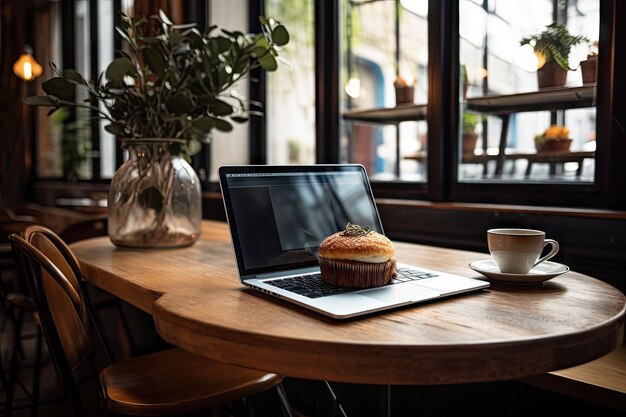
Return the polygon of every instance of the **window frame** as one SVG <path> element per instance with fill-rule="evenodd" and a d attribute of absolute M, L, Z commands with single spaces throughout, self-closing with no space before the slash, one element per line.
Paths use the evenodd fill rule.
<path fill-rule="evenodd" d="M 429 64 L 428 129 L 429 140 L 427 161 L 428 183 L 393 181 L 388 182 L 376 181 L 371 183 L 376 198 L 421 199 L 436 202 L 446 202 L 505 204 L 591 208 L 625 208 L 626 183 L 618 168 L 623 159 L 624 136 L 624 116 L 618 113 L 616 92 L 623 83 L 614 74 L 624 72 L 624 57 L 616 52 L 620 43 L 619 33 L 624 31 L 615 23 L 625 16 L 625 7 L 616 0 L 600 0 L 599 73 L 596 93 L 597 109 L 597 142 L 595 179 L 593 183 L 524 183 L 496 181 L 478 183 L 458 181 L 458 162 L 459 77 L 459 0 L 429 0 L 428 29 Z M 338 131 L 332 131 L 333 121 L 339 119 L 338 109 L 323 108 L 329 97 L 339 103 L 339 83 L 327 73 L 331 64 L 335 74 L 339 74 L 339 59 L 329 59 L 330 42 L 336 38 L 341 20 L 339 14 L 328 13 L 329 6 L 318 0 L 316 4 L 316 83 L 320 91 L 316 101 L 317 113 L 322 115 L 317 124 L 317 146 L 339 148 Z M 340 163 L 339 154 L 334 159 L 332 152 L 319 151 L 317 163 Z M 332 84 L 334 91 L 323 90 Z M 338 12 L 337 1 L 333 1 L 334 9 Z"/>

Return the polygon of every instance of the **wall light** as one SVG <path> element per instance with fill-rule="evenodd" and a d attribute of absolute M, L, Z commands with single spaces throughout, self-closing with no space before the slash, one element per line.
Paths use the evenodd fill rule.
<path fill-rule="evenodd" d="M 29 81 L 41 75 L 43 70 L 41 66 L 35 59 L 32 54 L 34 52 L 30 46 L 25 46 L 23 53 L 15 63 L 13 66 L 13 70 L 16 75 L 24 80 Z"/>

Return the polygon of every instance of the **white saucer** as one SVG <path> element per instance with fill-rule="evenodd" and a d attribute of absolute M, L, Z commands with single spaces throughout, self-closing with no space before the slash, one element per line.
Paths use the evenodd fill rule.
<path fill-rule="evenodd" d="M 515 285 L 539 285 L 546 281 L 569 271 L 569 267 L 560 263 L 545 261 L 530 270 L 528 274 L 521 274 L 501 273 L 494 260 L 481 260 L 470 263 L 469 267 L 483 275 L 490 281 L 497 283 L 501 283 Z"/>

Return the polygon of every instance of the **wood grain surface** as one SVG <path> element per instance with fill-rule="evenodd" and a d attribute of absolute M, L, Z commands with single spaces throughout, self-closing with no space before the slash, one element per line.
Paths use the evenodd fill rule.
<path fill-rule="evenodd" d="M 625 298 L 618 290 L 599 280 L 572 271 L 535 287 L 493 285 L 487 290 L 346 321 L 333 320 L 288 303 L 245 288 L 239 282 L 227 224 L 205 221 L 200 241 L 188 248 L 168 250 L 117 249 L 105 238 L 92 239 L 71 245 L 82 265 L 85 279 L 151 314 L 161 335 L 168 341 L 187 350 L 224 362 L 289 376 L 350 382 L 385 384 L 441 384 L 503 380 L 539 374 L 584 363 L 606 354 L 622 343 L 624 322 Z M 473 260 L 489 258 L 484 254 L 395 242 L 397 261 L 471 277 L 479 276 L 467 266 Z"/>

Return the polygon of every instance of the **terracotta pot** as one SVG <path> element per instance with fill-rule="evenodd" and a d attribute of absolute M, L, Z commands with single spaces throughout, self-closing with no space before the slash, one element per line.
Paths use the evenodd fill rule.
<path fill-rule="evenodd" d="M 582 72 L 582 76 L 583 84 L 595 83 L 597 79 L 597 65 L 598 61 L 597 56 L 580 62 L 580 67 Z"/>
<path fill-rule="evenodd" d="M 462 152 L 464 156 L 470 155 L 474 155 L 474 152 L 478 138 L 478 135 L 474 133 L 462 133 Z"/>
<path fill-rule="evenodd" d="M 396 98 L 396 105 L 403 104 L 414 104 L 414 96 L 415 86 L 395 86 Z"/>
<path fill-rule="evenodd" d="M 552 62 L 546 64 L 537 71 L 538 77 L 538 85 L 539 89 L 545 88 L 558 87 L 562 87 L 565 85 L 567 74 L 567 70 L 564 69 L 557 64 Z"/>
<path fill-rule="evenodd" d="M 572 139 L 566 138 L 568 139 L 555 139 L 547 140 L 540 145 L 542 146 L 537 146 L 537 151 L 538 153 L 550 151 L 568 151 L 572 143 Z"/>

